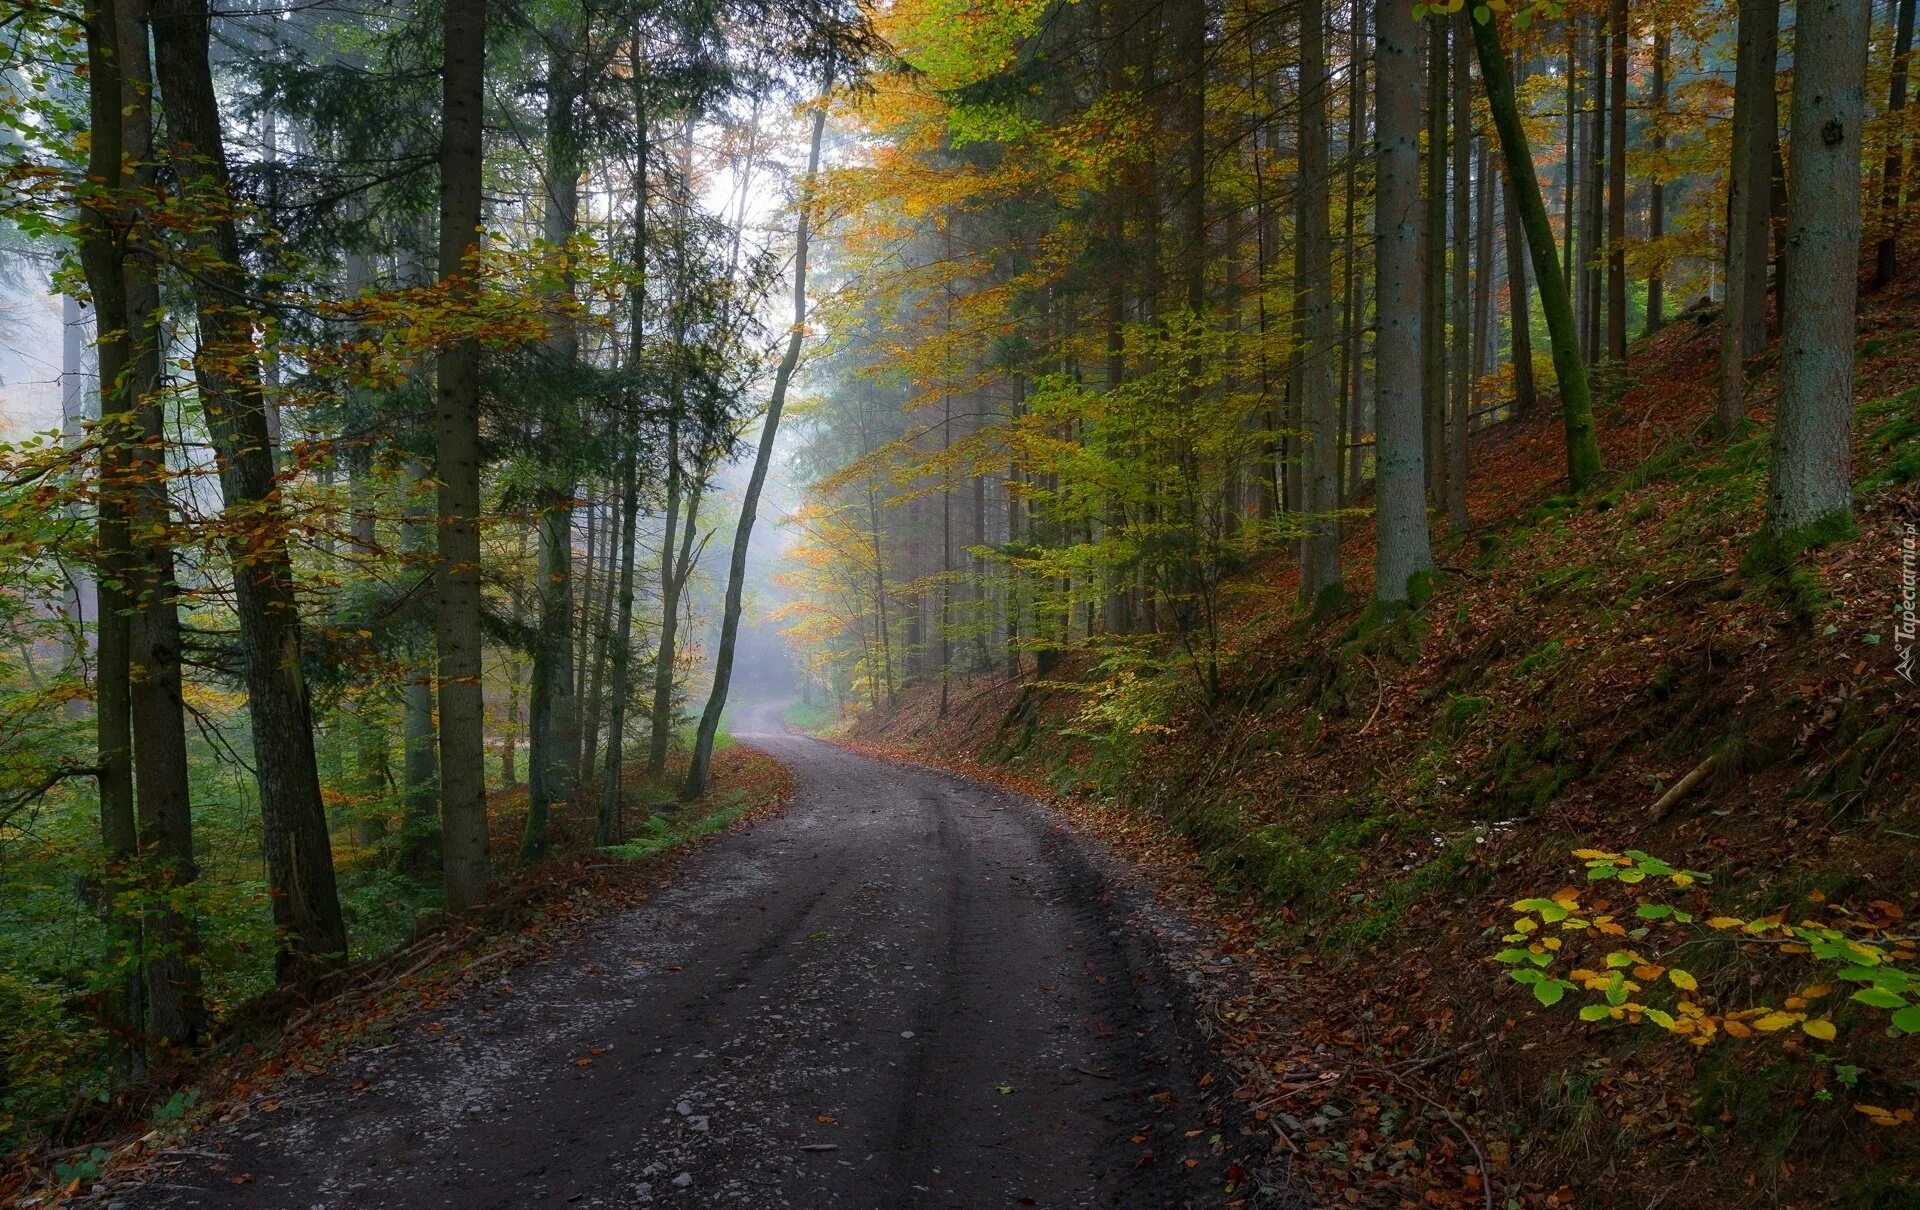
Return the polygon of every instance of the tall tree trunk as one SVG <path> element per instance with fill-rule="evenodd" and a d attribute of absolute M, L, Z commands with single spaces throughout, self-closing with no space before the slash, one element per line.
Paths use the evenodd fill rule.
<path fill-rule="evenodd" d="M 99 402 L 100 482 L 97 511 L 95 726 L 99 770 L 97 785 L 102 842 L 109 874 L 118 881 L 128 878 L 140 844 L 134 802 L 130 664 L 131 620 L 136 561 L 129 523 L 131 504 L 130 446 L 134 437 L 124 420 L 138 404 L 136 339 L 152 340 L 151 318 L 130 315 L 125 245 L 119 235 L 132 196 L 123 174 L 123 146 L 129 141 L 144 146 L 147 111 L 138 96 L 123 89 L 119 35 L 122 25 L 144 37 L 144 24 L 135 17 L 122 19 L 129 0 L 90 0 L 86 13 L 90 131 L 88 175 L 99 191 L 81 207 L 78 250 L 95 313 Z M 109 898 L 107 923 L 113 959 L 134 964 L 107 1013 L 121 1068 L 135 1072 L 145 1063 L 140 1037 L 146 1021 L 144 952 L 139 915 L 120 911 Z"/>
<path fill-rule="evenodd" d="M 1375 595 L 1383 604 L 1398 605 L 1408 602 L 1413 579 L 1433 570 L 1425 501 L 1426 483 L 1423 434 L 1423 329 L 1426 313 L 1422 298 L 1420 150 L 1419 27 L 1409 5 L 1389 3 L 1375 9 L 1377 72 L 1375 251 L 1377 333 L 1375 387 L 1377 563 Z"/>
<path fill-rule="evenodd" d="M 1745 418 L 1745 362 L 1764 348 L 1766 335 L 1766 284 L 1770 202 L 1770 159 L 1777 119 L 1775 78 L 1780 10 L 1779 0 L 1752 0 L 1739 6 L 1736 74 L 1730 171 L 1728 175 L 1728 218 L 1726 248 L 1726 300 L 1723 309 L 1717 421 L 1724 433 L 1736 432 Z"/>
<path fill-rule="evenodd" d="M 1424 385 L 1425 454 L 1429 504 L 1436 509 L 1446 507 L 1448 462 L 1445 441 L 1448 378 L 1446 373 L 1447 193 L 1447 154 L 1449 98 L 1448 23 L 1443 15 L 1428 19 L 1428 123 L 1427 190 L 1424 229 L 1426 238 L 1424 344 L 1424 364 L 1420 380 Z"/>
<path fill-rule="evenodd" d="M 1656 29 L 1652 47 L 1651 87 L 1648 143 L 1655 161 L 1649 174 L 1648 241 L 1657 246 L 1665 236 L 1665 206 L 1666 202 L 1664 153 L 1666 149 L 1665 125 L 1667 105 L 1667 61 L 1669 54 L 1669 34 L 1664 24 Z M 1649 271 L 1644 332 L 1649 336 L 1664 328 L 1664 270 L 1658 259 Z"/>
<path fill-rule="evenodd" d="M 181 890 L 198 877 L 194 857 L 180 657 L 182 649 L 174 567 L 161 379 L 160 295 L 152 261 L 133 247 L 154 183 L 148 7 L 143 0 L 121 0 L 112 7 L 120 97 L 120 169 L 100 178 L 116 183 L 107 200 L 109 225 L 127 224 L 125 242 L 110 238 L 108 265 L 118 276 L 123 313 L 124 361 L 109 398 L 103 369 L 103 425 L 111 407 L 118 443 L 103 456 L 114 471 L 124 471 L 122 508 L 129 540 L 124 591 L 128 622 L 128 709 L 141 884 L 149 897 L 140 926 L 146 1039 L 161 1048 L 193 1046 L 205 1025 L 192 920 L 176 906 Z"/>
<path fill-rule="evenodd" d="M 831 86 L 830 73 L 813 113 L 807 165 L 797 201 L 796 240 L 794 259 L 793 323 L 783 357 L 776 370 L 760 440 L 735 531 L 713 682 L 699 726 L 682 798 L 691 802 L 705 792 L 713 749 L 729 685 L 741 611 L 749 543 L 759 501 L 775 445 L 786 392 L 797 365 L 805 334 L 807 266 L 814 183 L 819 165 L 826 114 L 826 96 Z"/>
<path fill-rule="evenodd" d="M 1609 0 L 1609 19 L 1611 46 L 1609 130 L 1607 165 L 1608 224 L 1607 229 L 1607 353 L 1614 362 L 1624 362 L 1626 356 L 1628 309 L 1625 257 L 1626 218 L 1628 50 L 1627 0 Z"/>
<path fill-rule="evenodd" d="M 547 852 L 549 819 L 553 806 L 571 801 L 577 790 L 580 743 L 579 699 L 576 693 L 572 522 L 576 485 L 569 477 L 549 479 L 539 529 L 538 574 L 540 617 L 530 685 L 530 745 L 528 767 L 528 810 L 518 856 L 523 866 L 541 859 Z M 575 233 L 578 211 L 579 150 L 576 141 L 574 36 L 564 19 L 551 38 L 546 95 L 546 193 L 543 209 L 543 236 L 554 248 L 565 247 Z M 542 418 L 543 437 L 562 446 L 578 439 L 572 399 L 550 399 Z M 546 344 L 550 356 L 561 366 L 571 366 L 578 358 L 578 337 L 571 319 L 554 320 Z M 573 271 L 568 265 L 557 290 L 562 301 L 573 293 Z M 570 463 L 570 450 L 559 455 Z"/>
<path fill-rule="evenodd" d="M 1854 390 L 1853 367 L 1861 228 L 1860 193 L 1865 74 L 1869 34 L 1869 6 L 1860 0 L 1800 0 L 1795 54 L 1788 223 L 1789 271 L 1784 302 L 1778 411 L 1775 425 L 1767 526 L 1773 534 L 1788 535 L 1851 513 L 1851 440 Z"/>
<path fill-rule="evenodd" d="M 1499 135 L 1509 177 L 1512 181 L 1549 331 L 1557 379 L 1560 384 L 1570 486 L 1577 491 L 1588 487 L 1602 470 L 1586 367 L 1579 354 L 1570 301 L 1559 261 L 1553 254 L 1552 232 L 1500 40 L 1497 15 L 1486 22 L 1471 22 L 1490 112 Z"/>
<path fill-rule="evenodd" d="M 475 338 L 449 345 L 438 357 L 438 415 L 436 477 L 440 486 L 437 518 L 440 562 L 436 578 L 442 832 L 446 902 L 450 912 L 467 911 L 487 898 L 489 871 L 484 766 L 479 519 L 480 504 L 479 347 Z M 477 254 L 481 235 L 486 0 L 445 0 L 439 273 L 457 302 L 468 303 L 475 295 L 466 259 Z"/>
<path fill-rule="evenodd" d="M 1362 401 L 1365 319 L 1365 283 L 1357 272 L 1359 252 L 1356 236 L 1356 217 L 1359 206 L 1358 167 L 1367 136 L 1367 8 L 1362 0 L 1351 0 L 1350 23 L 1347 155 L 1344 173 L 1344 241 L 1343 274 L 1344 341 L 1340 393 L 1340 435 L 1345 445 L 1346 463 L 1340 497 L 1343 505 L 1360 489 L 1363 465 L 1360 435 L 1364 430 Z"/>
<path fill-rule="evenodd" d="M 1299 592 L 1302 603 L 1317 604 L 1325 593 L 1338 591 L 1342 581 L 1338 519 L 1341 436 L 1334 386 L 1335 326 L 1329 221 L 1330 183 L 1324 0 L 1303 0 L 1299 7 L 1301 68 L 1298 165 L 1301 224 L 1297 244 L 1305 318 L 1301 408 L 1307 435 L 1304 500 L 1308 535 L 1303 545 Z"/>
<path fill-rule="evenodd" d="M 1601 264 L 1605 249 L 1605 185 L 1601 175 L 1608 156 L 1608 66 L 1607 39 L 1603 28 L 1596 20 L 1590 36 L 1592 83 L 1591 106 L 1586 120 L 1588 134 L 1582 184 L 1583 208 L 1577 312 L 1580 320 L 1582 357 L 1590 365 L 1604 355 L 1604 325 Z"/>
<path fill-rule="evenodd" d="M 651 718 L 648 773 L 655 778 L 664 774 L 675 718 L 672 700 L 675 681 L 679 603 L 675 548 L 678 532 L 683 478 L 677 418 L 672 418 L 668 428 L 668 470 L 666 526 L 661 545 L 660 568 L 662 620 L 654 668 L 653 708 Z"/>
<path fill-rule="evenodd" d="M 1565 150 L 1563 165 L 1561 198 L 1562 222 L 1560 252 L 1564 280 L 1573 280 L 1577 205 L 1577 187 L 1582 165 L 1579 75 L 1580 19 L 1570 14 L 1565 20 L 1566 32 Z"/>
<path fill-rule="evenodd" d="M 1480 380 L 1498 366 L 1498 355 L 1493 308 L 1493 296 L 1499 274 L 1494 254 L 1494 222 L 1496 215 L 1488 138 L 1484 130 L 1476 133 L 1474 216 L 1474 248 L 1472 346 L 1473 351 L 1469 397 L 1469 405 L 1477 404 Z"/>
<path fill-rule="evenodd" d="M 1882 231 L 1875 250 L 1874 289 L 1883 288 L 1891 282 L 1897 270 L 1898 241 L 1903 225 L 1901 211 L 1904 140 L 1902 116 L 1906 103 L 1910 72 L 1915 20 L 1915 0 L 1897 0 L 1898 5 L 1887 113 L 1890 119 L 1888 141 L 1883 168 L 1880 208 Z"/>
<path fill-rule="evenodd" d="M 589 776 L 597 766 L 602 722 L 605 711 L 605 695 L 615 602 L 618 552 L 626 540 L 622 530 L 623 514 L 617 507 L 617 495 L 606 510 L 606 519 L 602 525 L 605 567 L 600 572 L 600 599 L 597 609 L 583 610 L 583 622 L 589 614 L 593 620 L 593 644 L 584 694 L 584 714 L 580 767 L 583 776 Z M 587 564 L 590 570 L 595 562 L 590 558 Z"/>
<path fill-rule="evenodd" d="M 602 846 L 616 842 L 624 766 L 626 707 L 631 694 L 631 661 L 637 516 L 639 506 L 637 452 L 629 448 L 623 460 L 620 500 L 621 537 L 614 616 L 609 643 L 612 663 L 606 758 L 596 822 L 595 843 Z"/>
<path fill-rule="evenodd" d="M 1527 235 L 1521 220 L 1511 175 L 1503 164 L 1500 170 L 1503 183 L 1510 327 L 1511 353 L 1514 370 L 1515 411 L 1517 419 L 1531 416 L 1538 403 L 1533 364 L 1529 282 L 1526 261 L 1528 248 Z M 1555 255 L 1550 247 L 1547 255 Z"/>
<path fill-rule="evenodd" d="M 630 436 L 622 449 L 618 589 L 609 643 L 612 656 L 610 703 L 605 767 L 596 817 L 595 844 L 602 847 L 617 842 L 623 794 L 626 712 L 631 693 L 632 628 L 639 500 L 638 445 Z M 634 224 L 632 259 L 637 272 L 629 300 L 628 367 L 637 373 L 646 362 L 646 265 L 649 245 L 648 103 L 644 71 L 644 38 L 637 20 L 632 39 L 630 84 L 638 146 L 633 186 Z M 663 547 L 671 545 L 674 512 L 679 508 L 677 470 L 670 477 L 668 534 Z M 663 602 L 671 585 L 673 560 L 663 552 Z M 668 457 L 677 469 L 677 428 L 670 420 Z M 677 601 L 664 604 L 662 631 L 674 624 Z M 629 393 L 629 405 L 638 405 L 638 393 Z M 671 692 L 670 668 L 665 686 Z M 637 430 L 638 416 L 628 421 Z"/>
<path fill-rule="evenodd" d="M 1448 465 L 1446 506 L 1451 533 L 1462 534 L 1468 529 L 1469 424 L 1472 371 L 1472 331 L 1470 323 L 1470 278 L 1473 196 L 1471 156 L 1472 132 L 1471 77 L 1463 26 L 1472 18 L 1463 7 L 1449 24 L 1454 50 L 1451 69 L 1452 137 L 1449 148 L 1453 180 L 1450 245 L 1452 254 L 1449 312 L 1451 320 Z"/>
<path fill-rule="evenodd" d="M 89 396 L 97 407 L 97 391 L 90 391 L 86 367 L 88 338 L 86 323 L 79 299 L 70 293 L 61 297 L 62 317 L 62 367 L 60 379 L 62 446 L 75 451 L 85 444 Z M 87 606 L 96 589 L 82 564 L 66 570 L 66 583 L 58 608 L 63 624 L 61 636 L 63 674 L 78 681 L 84 677 L 87 649 L 86 636 Z M 84 717 L 87 703 L 76 695 L 65 704 L 65 716 L 74 720 Z M 75 504 L 67 511 L 76 526 L 85 525 L 85 508 Z"/>
<path fill-rule="evenodd" d="M 286 537 L 288 521 L 278 493 L 252 318 L 234 302 L 250 294 L 229 199 L 227 163 L 209 61 L 210 17 L 206 0 L 155 0 L 153 29 L 158 81 L 165 103 L 175 171 L 184 202 L 210 216 L 195 225 L 191 241 L 200 258 L 193 280 L 200 340 L 193 366 L 220 468 L 220 481 L 228 513 L 248 522 L 229 542 L 275 921 L 279 934 L 276 968 L 281 980 L 303 980 L 345 960 L 347 940 L 336 887 L 315 752 L 308 690 L 302 671 L 298 606 Z"/>
<path fill-rule="evenodd" d="M 438 763 L 435 732 L 432 671 L 427 659 L 430 649 L 430 628 L 416 624 L 409 642 L 411 665 L 402 689 L 403 737 L 403 822 L 397 860 L 399 868 L 421 878 L 438 869 L 442 857 L 438 809 Z M 409 460 L 407 471 L 412 486 L 402 519 L 402 549 L 409 562 L 431 577 L 436 540 L 434 515 L 426 493 L 432 477 L 427 467 L 418 460 Z"/>

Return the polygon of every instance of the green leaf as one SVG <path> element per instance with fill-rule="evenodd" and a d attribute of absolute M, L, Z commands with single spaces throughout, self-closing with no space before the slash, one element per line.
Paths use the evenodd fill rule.
<path fill-rule="evenodd" d="M 1894 1027 L 1904 1033 L 1911 1034 L 1920 1033 L 1920 1005 L 1913 1005 L 1901 1009 L 1893 1013 L 1891 1020 Z"/>
<path fill-rule="evenodd" d="M 1537 913 L 1548 923 L 1555 923 L 1565 919 L 1570 915 L 1570 910 L 1554 900 L 1546 898 L 1531 898 L 1518 901 L 1512 905 L 1516 910 Z"/>
<path fill-rule="evenodd" d="M 1671 1015 L 1661 1010 L 1653 1008 L 1646 1008 L 1644 1015 L 1647 1019 L 1664 1028 L 1671 1029 L 1675 1022 Z"/>
<path fill-rule="evenodd" d="M 1564 985 L 1556 980 L 1542 980 L 1534 985 L 1533 991 L 1536 999 L 1544 1006 L 1550 1007 L 1558 1003 L 1564 996 L 1566 990 Z"/>
<path fill-rule="evenodd" d="M 1487 24 L 1491 17 L 1491 11 L 1487 6 L 1479 5 L 1474 8 L 1473 15 L 1476 22 L 1483 25 Z"/>
<path fill-rule="evenodd" d="M 1512 964 L 1530 961 L 1533 957 L 1532 952 L 1526 949 L 1516 948 L 1508 948 L 1495 955 L 1496 960 L 1503 963 Z"/>
<path fill-rule="evenodd" d="M 1906 1006 L 1906 1000 L 1896 992 L 1880 987 L 1869 987 L 1856 992 L 1849 998 L 1855 1001 L 1873 1007 L 1888 1009 L 1900 1009 Z"/>
<path fill-rule="evenodd" d="M 1672 913 L 1672 909 L 1666 905 L 1656 904 L 1643 904 L 1636 909 L 1636 916 L 1641 919 L 1663 919 L 1669 917 Z"/>
<path fill-rule="evenodd" d="M 1510 972 L 1510 977 L 1521 984 L 1537 984 L 1545 977 L 1541 972 L 1530 967 L 1522 967 Z"/>
<path fill-rule="evenodd" d="M 1583 1007 L 1580 1011 L 1579 1016 L 1582 1021 L 1595 1022 L 1608 1019 L 1611 1015 L 1609 1008 L 1604 1005 L 1592 1004 Z"/>

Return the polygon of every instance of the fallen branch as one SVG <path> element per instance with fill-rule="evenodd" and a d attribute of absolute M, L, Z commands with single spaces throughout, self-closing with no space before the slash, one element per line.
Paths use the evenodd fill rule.
<path fill-rule="evenodd" d="M 1377 663 L 1370 658 L 1363 656 L 1359 657 L 1365 659 L 1376 676 L 1377 694 L 1375 707 L 1367 722 L 1356 735 L 1363 735 L 1367 733 L 1376 721 L 1384 703 L 1384 679 L 1379 670 Z"/>
<path fill-rule="evenodd" d="M 1657 823 L 1692 791 L 1711 773 L 1718 761 L 1719 752 L 1710 754 L 1677 782 L 1654 804 L 1650 811 L 1651 819 Z"/>

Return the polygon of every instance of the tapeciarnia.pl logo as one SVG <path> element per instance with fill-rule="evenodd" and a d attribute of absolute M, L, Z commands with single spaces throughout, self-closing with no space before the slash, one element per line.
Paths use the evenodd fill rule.
<path fill-rule="evenodd" d="M 1920 528 L 1913 520 L 1903 524 L 1901 543 L 1901 578 L 1898 602 L 1896 606 L 1894 634 L 1897 660 L 1896 671 L 1911 684 L 1915 683 L 1916 661 L 1915 647 L 1917 602 L 1920 598 Z"/>

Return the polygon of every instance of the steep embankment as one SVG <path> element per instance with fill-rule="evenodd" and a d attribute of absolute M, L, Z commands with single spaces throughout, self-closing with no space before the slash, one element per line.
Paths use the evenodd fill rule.
<path fill-rule="evenodd" d="M 1560 438 L 1551 409 L 1476 440 L 1471 531 L 1440 543 L 1436 592 L 1410 620 L 1380 630 L 1356 612 L 1314 623 L 1294 608 L 1291 570 L 1274 564 L 1236 586 L 1222 699 L 1208 707 L 1155 654 L 1070 657 L 1051 688 L 979 681 L 940 719 L 930 691 L 909 691 L 893 714 L 857 722 L 856 741 L 1043 782 L 1149 852 L 1255 974 L 1241 1000 L 1215 1005 L 1253 1103 L 1332 1197 L 1390 1204 L 1419 1185 L 1430 1200 L 1492 1205 L 1480 1174 L 1520 1205 L 1913 1205 L 1920 1053 L 1913 1037 L 1890 1037 L 1888 1008 L 1848 999 L 1867 978 L 1832 956 L 1781 930 L 1809 920 L 1881 949 L 1883 972 L 1911 968 L 1920 838 L 1920 692 L 1899 674 L 1891 614 L 1901 591 L 1903 526 L 1920 514 L 1920 342 L 1911 295 L 1870 298 L 1861 324 L 1856 461 L 1858 533 L 1809 552 L 1756 552 L 1766 481 L 1772 374 L 1755 387 L 1758 428 L 1729 444 L 1710 433 L 1717 332 L 1711 313 L 1690 313 L 1635 350 L 1630 387 L 1601 413 L 1608 481 L 1582 497 L 1560 495 Z M 1516 933 L 1509 904 L 1568 888 L 1560 902 L 1597 929 L 1568 931 L 1550 910 Z M 1373 536 L 1363 521 L 1344 544 L 1349 586 L 1366 590 Z M 1532 994 L 1508 975 L 1513 962 L 1568 981 Z M 1615 945 L 1622 976 L 1578 968 L 1577 950 L 1598 965 Z M 1626 866 L 1571 850 L 1653 854 Z M 1625 1021 L 1582 1022 L 1605 1013 L 1610 983 Z M 1675 883 L 1656 859 L 1711 876 Z M 1588 882 L 1587 860 L 1629 876 Z"/>

